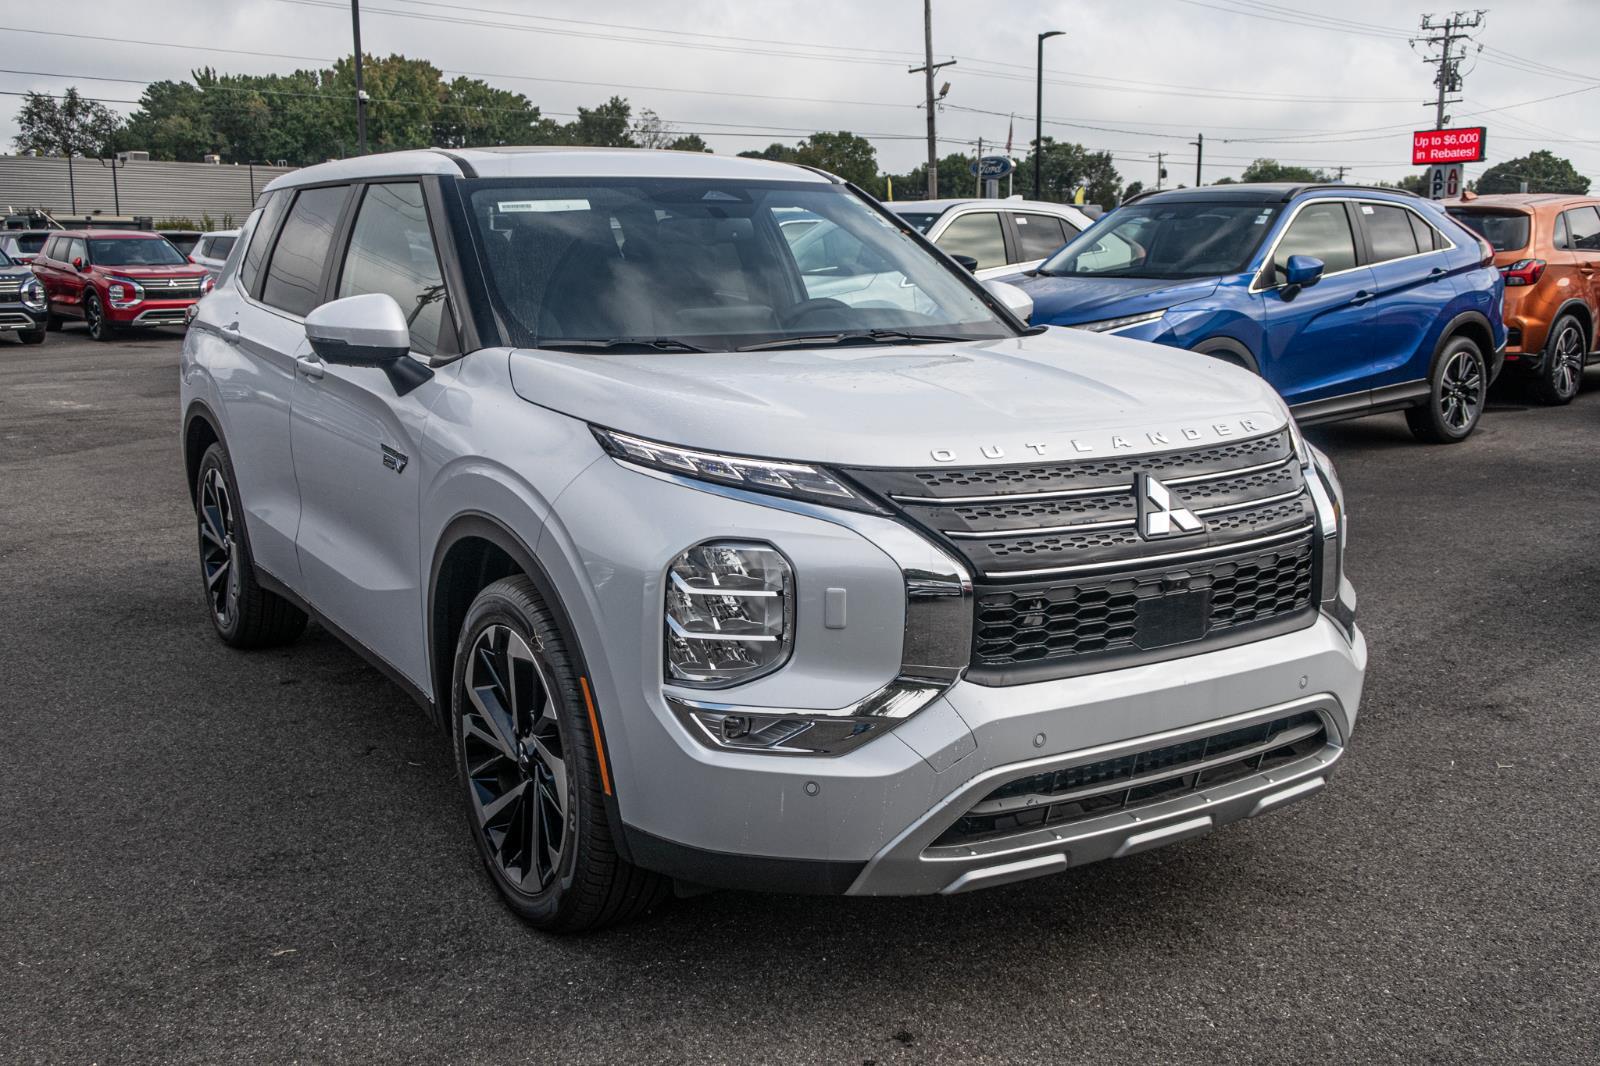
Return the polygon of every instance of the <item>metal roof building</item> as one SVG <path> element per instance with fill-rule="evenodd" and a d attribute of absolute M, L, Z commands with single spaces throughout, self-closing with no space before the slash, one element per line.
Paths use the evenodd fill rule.
<path fill-rule="evenodd" d="M 227 217 L 236 225 L 244 220 L 261 189 L 272 180 L 296 168 L 223 164 L 161 162 L 130 158 L 113 172 L 110 166 L 92 158 L 73 158 L 70 173 L 66 158 L 0 155 L 0 214 L 42 210 L 54 215 L 91 215 L 148 216 L 157 220 L 184 218 L 199 224 L 206 215 L 219 227 Z"/>

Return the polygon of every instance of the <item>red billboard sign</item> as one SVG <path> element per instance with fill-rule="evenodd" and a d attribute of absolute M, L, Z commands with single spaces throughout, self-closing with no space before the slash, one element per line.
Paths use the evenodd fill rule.
<path fill-rule="evenodd" d="M 1435 165 L 1483 161 L 1485 155 L 1486 128 L 1482 127 L 1417 131 L 1413 135 L 1413 165 Z"/>

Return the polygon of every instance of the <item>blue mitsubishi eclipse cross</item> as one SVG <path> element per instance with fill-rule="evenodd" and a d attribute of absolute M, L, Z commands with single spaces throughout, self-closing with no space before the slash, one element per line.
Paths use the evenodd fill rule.
<path fill-rule="evenodd" d="M 1427 442 L 1456 443 L 1472 433 L 1503 357 L 1502 277 L 1492 264 L 1492 249 L 1433 203 L 1399 191 L 1341 185 L 1240 184 L 1148 193 L 1109 213 L 1027 275 L 1010 278 L 1034 299 L 1033 323 L 1070 326 L 1180 347 L 1240 364 L 1264 376 L 1281 393 L 1303 425 L 1404 408 L 1412 433 Z"/>

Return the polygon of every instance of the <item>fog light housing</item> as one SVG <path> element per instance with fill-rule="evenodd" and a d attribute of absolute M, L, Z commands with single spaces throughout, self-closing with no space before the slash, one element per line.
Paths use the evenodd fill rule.
<path fill-rule="evenodd" d="M 794 601 L 792 568 L 782 554 L 770 545 L 744 542 L 711 542 L 688 549 L 673 560 L 666 574 L 664 660 L 666 677 L 671 683 L 699 687 L 724 687 L 766 675 L 782 667 L 792 652 Z"/>

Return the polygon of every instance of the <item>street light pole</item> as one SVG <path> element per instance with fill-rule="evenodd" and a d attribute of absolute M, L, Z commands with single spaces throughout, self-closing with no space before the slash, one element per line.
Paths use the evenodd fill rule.
<path fill-rule="evenodd" d="M 1033 198 L 1037 200 L 1042 198 L 1041 193 L 1042 110 L 1042 61 L 1044 41 L 1051 37 L 1064 35 L 1064 31 L 1048 31 L 1038 34 L 1037 45 L 1036 112 L 1036 128 L 1033 149 Z"/>
<path fill-rule="evenodd" d="M 363 83 L 363 63 L 360 30 L 359 0 L 351 0 L 354 46 L 354 71 L 356 95 L 358 154 L 365 155 L 367 151 L 366 95 Z"/>

